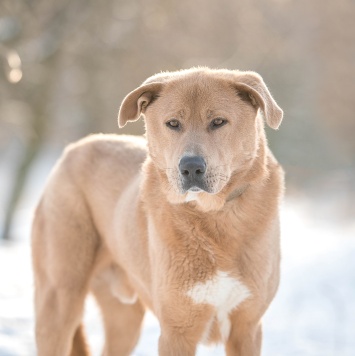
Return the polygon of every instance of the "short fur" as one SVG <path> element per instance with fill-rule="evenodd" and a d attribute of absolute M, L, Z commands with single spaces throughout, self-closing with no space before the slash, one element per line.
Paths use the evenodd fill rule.
<path fill-rule="evenodd" d="M 261 347 L 261 319 L 276 292 L 279 282 L 279 205 L 283 192 L 283 172 L 267 146 L 263 119 L 275 130 L 282 120 L 282 112 L 273 99 L 261 77 L 257 73 L 201 68 L 154 75 L 124 99 L 119 114 L 119 126 L 145 116 L 147 139 L 129 136 L 93 135 L 69 146 L 53 170 L 35 215 L 32 240 L 35 281 L 36 335 L 39 356 L 87 355 L 81 328 L 83 304 L 88 291 L 94 294 L 102 311 L 105 333 L 104 355 L 129 355 L 137 343 L 145 308 L 150 308 L 160 321 L 159 356 L 183 356 L 194 355 L 199 342 L 224 342 L 227 355 L 259 355 Z M 192 194 L 183 190 L 179 161 L 185 154 L 202 156 L 206 162 L 206 191 Z M 211 123 L 216 117 L 228 120 L 223 127 L 211 130 Z M 174 130 L 166 124 L 171 119 L 180 120 L 180 130 Z M 224 309 L 219 313 L 216 307 L 228 301 L 232 304 Z M 218 320 L 223 317 L 223 331 Z M 229 290 L 242 295 L 226 294 Z"/>

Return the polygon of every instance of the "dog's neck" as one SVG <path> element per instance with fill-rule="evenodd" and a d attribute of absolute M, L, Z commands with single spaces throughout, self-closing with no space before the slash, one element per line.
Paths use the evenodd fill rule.
<path fill-rule="evenodd" d="M 232 201 L 233 200 L 239 197 L 248 189 L 249 185 L 250 184 L 245 184 L 245 185 L 236 189 L 229 194 L 226 200 L 226 202 Z"/>

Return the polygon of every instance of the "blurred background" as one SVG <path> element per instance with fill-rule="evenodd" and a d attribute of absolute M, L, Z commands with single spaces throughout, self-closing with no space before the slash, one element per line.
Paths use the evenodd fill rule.
<path fill-rule="evenodd" d="M 141 120 L 118 131 L 116 119 L 118 108 L 123 97 L 154 73 L 197 66 L 258 71 L 263 77 L 275 99 L 286 113 L 279 131 L 268 130 L 269 144 L 286 171 L 287 192 L 283 212 L 284 283 L 268 322 L 273 326 L 266 333 L 266 355 L 350 355 L 354 347 L 355 326 L 350 322 L 355 318 L 355 287 L 354 263 L 355 215 L 355 4 L 353 0 L 252 0 L 248 1 L 236 0 L 105 0 L 101 1 L 79 0 L 0 0 L 0 301 L 0 355 L 33 355 L 33 316 L 31 304 L 32 282 L 30 270 L 29 238 L 31 217 L 50 170 L 65 145 L 88 134 L 95 132 L 141 134 L 145 131 Z M 327 323 L 332 327 L 322 331 Z M 315 293 L 308 292 L 316 285 Z"/>

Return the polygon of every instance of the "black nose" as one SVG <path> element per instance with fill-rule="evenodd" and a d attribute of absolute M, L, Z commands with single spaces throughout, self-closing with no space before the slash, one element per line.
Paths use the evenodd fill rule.
<path fill-rule="evenodd" d="M 180 160 L 179 167 L 180 172 L 184 178 L 192 181 L 201 179 L 203 177 L 206 170 L 206 164 L 204 159 L 200 156 L 185 156 Z"/>

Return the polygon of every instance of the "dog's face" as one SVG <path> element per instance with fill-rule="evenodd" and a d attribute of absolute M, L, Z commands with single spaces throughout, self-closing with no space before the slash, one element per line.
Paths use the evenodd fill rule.
<path fill-rule="evenodd" d="M 158 98 L 147 108 L 145 114 L 147 135 L 150 153 L 157 166 L 165 172 L 171 186 L 176 193 L 183 194 L 189 191 L 204 191 L 211 194 L 215 194 L 222 190 L 234 171 L 243 167 L 247 161 L 255 156 L 257 139 L 256 110 L 250 103 L 244 101 L 230 84 L 220 80 L 202 77 L 172 82 L 166 85 L 160 93 Z"/>
<path fill-rule="evenodd" d="M 259 107 L 263 112 L 269 125 L 277 128 L 282 118 L 282 112 L 273 100 L 260 76 L 250 72 L 215 71 L 202 69 L 163 74 L 149 78 L 144 84 L 126 97 L 121 107 L 119 117 L 121 126 L 127 121 L 136 119 L 144 112 L 150 157 L 166 179 L 170 196 L 174 196 L 178 200 L 189 192 L 217 194 L 227 186 L 233 175 L 246 169 L 257 156 L 260 138 L 264 134 L 262 118 L 258 115 Z"/>

